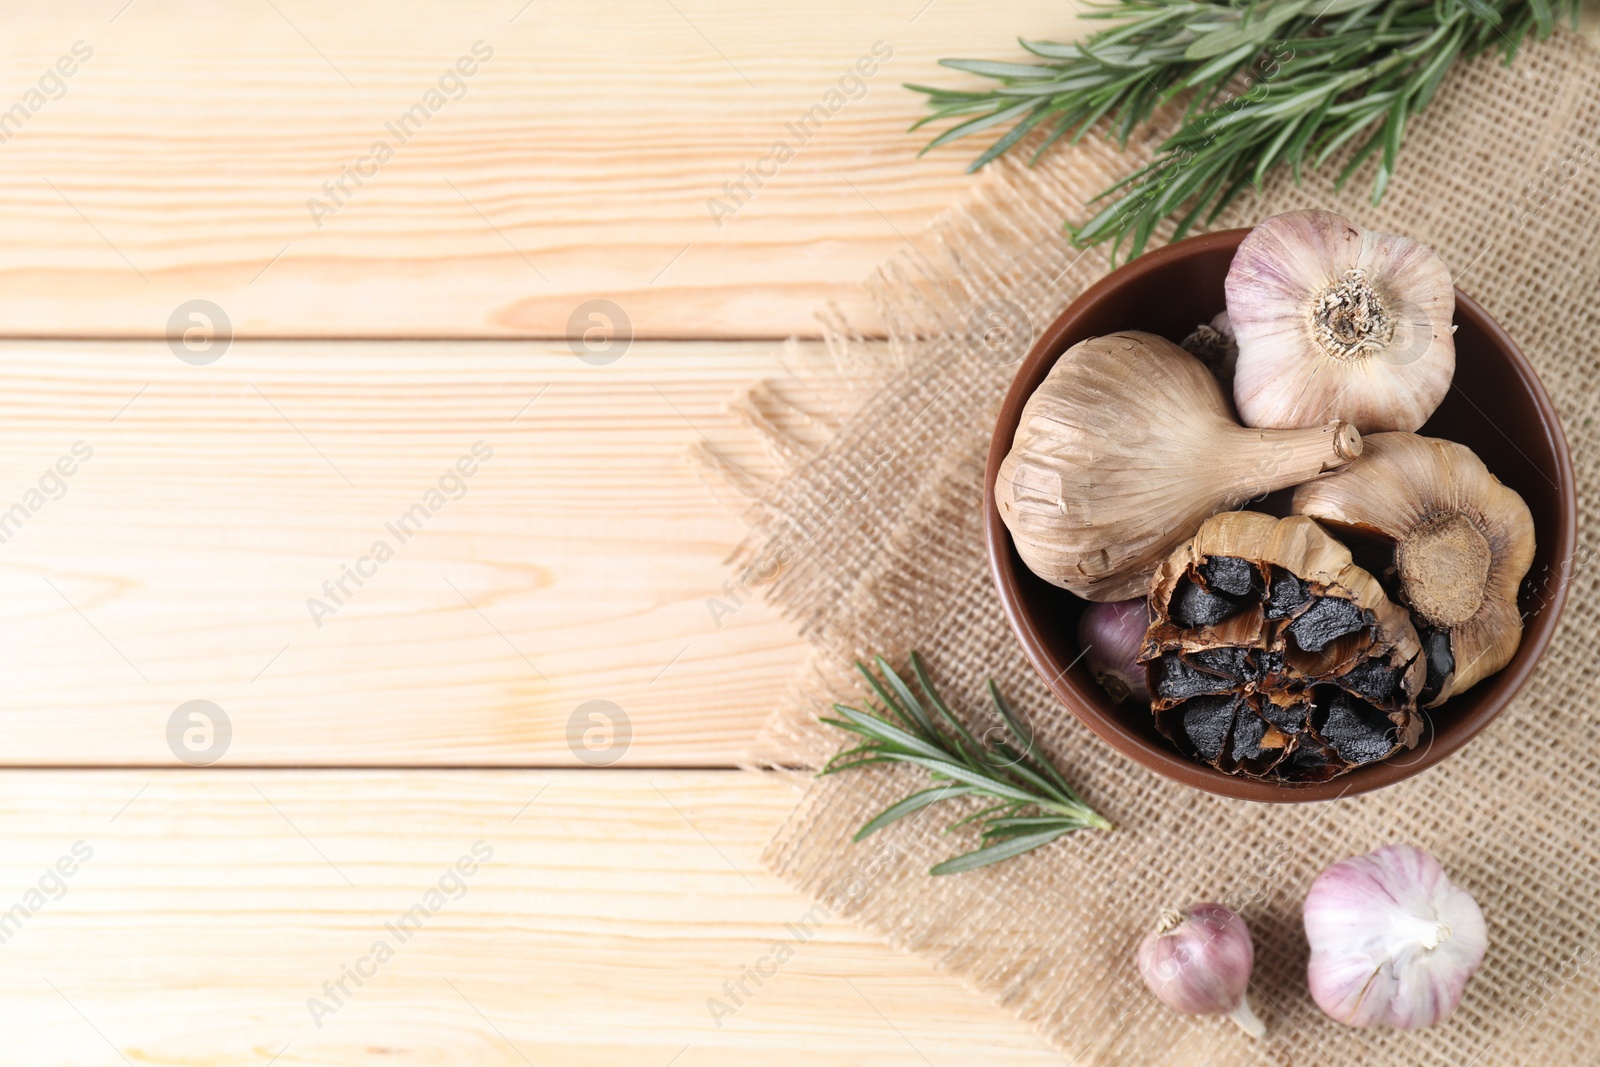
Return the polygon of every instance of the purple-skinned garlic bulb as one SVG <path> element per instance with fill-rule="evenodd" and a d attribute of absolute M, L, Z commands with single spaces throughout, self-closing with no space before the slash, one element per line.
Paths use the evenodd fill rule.
<path fill-rule="evenodd" d="M 1471 977 L 1481 963 L 1487 947 L 1487 931 L 1481 911 L 1469 892 L 1453 884 L 1433 856 L 1414 846 L 1396 844 L 1336 863 L 1320 874 L 1310 888 L 1304 906 L 1304 923 L 1311 950 L 1308 972 L 1309 987 L 1318 1006 L 1331 1017 L 1353 1027 L 1384 1025 L 1405 1029 L 1430 1027 L 1454 1012 Z"/>
<path fill-rule="evenodd" d="M 1190 1015 L 1223 1014 L 1252 1037 L 1260 1038 L 1266 1029 L 1249 1005 L 1246 993 L 1253 964 L 1253 942 L 1247 925 L 1236 913 L 1219 903 L 1199 903 L 1185 910 L 1165 908 L 1155 929 L 1145 936 L 1137 952 L 1137 968 L 1147 987 L 1168 1007 Z"/>
<path fill-rule="evenodd" d="M 1439 405 L 1451 384 L 1456 363 L 1452 325 L 1456 296 L 1448 269 L 1435 251 L 1410 238 L 1364 230 L 1346 218 L 1323 210 L 1287 212 L 1267 219 L 1245 236 L 1224 280 L 1228 316 L 1238 348 L 1232 387 L 1236 408 L 1244 425 L 1261 428 L 1304 428 L 1343 419 L 1363 433 L 1418 430 Z"/>
<path fill-rule="evenodd" d="M 1137 660 L 1149 622 L 1146 600 L 1142 598 L 1090 603 L 1080 617 L 1077 633 L 1085 664 L 1096 681 L 1114 701 L 1120 703 L 1132 701 L 1148 705 L 1150 698 L 1146 667 Z"/>

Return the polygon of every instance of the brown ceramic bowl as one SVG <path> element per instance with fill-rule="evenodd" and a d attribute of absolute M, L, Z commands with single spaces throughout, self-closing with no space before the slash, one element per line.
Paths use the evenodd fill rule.
<path fill-rule="evenodd" d="M 1010 623 L 1033 666 L 1076 717 L 1118 751 L 1162 776 L 1223 796 L 1266 802 L 1318 801 L 1370 791 L 1415 775 L 1457 751 L 1490 723 L 1522 687 L 1551 638 L 1564 603 L 1576 536 L 1575 477 L 1558 416 L 1531 366 L 1506 333 L 1472 299 L 1456 291 L 1457 367 L 1451 391 L 1420 433 L 1458 441 L 1472 448 L 1500 480 L 1521 494 L 1532 512 L 1538 547 L 1520 598 L 1526 625 L 1518 652 L 1502 671 L 1425 715 L 1426 729 L 1416 748 L 1326 782 L 1300 786 L 1233 777 L 1184 757 L 1156 732 L 1149 711 L 1113 704 L 1078 660 L 1077 623 L 1086 602 L 1034 576 L 1023 564 L 995 506 L 994 487 L 999 467 L 1011 446 L 1024 404 L 1067 348 L 1086 338 L 1132 328 L 1179 340 L 1224 308 L 1224 277 L 1247 229 L 1195 236 L 1136 258 L 1088 289 L 1046 330 L 1023 361 L 1002 407 L 988 455 L 984 500 L 986 537 L 991 570 Z"/>

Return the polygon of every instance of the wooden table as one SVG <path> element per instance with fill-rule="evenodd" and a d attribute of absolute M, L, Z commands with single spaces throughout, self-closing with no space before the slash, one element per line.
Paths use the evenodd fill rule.
<path fill-rule="evenodd" d="M 817 309 L 833 303 L 869 334 L 879 326 L 858 282 L 970 187 L 964 147 L 916 161 L 918 100 L 900 82 L 959 79 L 937 57 L 1017 55 L 1016 34 L 1062 39 L 1077 29 L 1059 0 L 857 0 L 732 6 L 701 0 L 474 0 L 470 2 L 62 0 L 9 12 L 0 47 L 0 378 L 0 728 L 0 1064 L 559 1064 L 701 1067 L 737 1064 L 1012 1065 L 1060 1062 L 1000 1010 L 844 921 L 832 921 L 759 987 L 745 973 L 810 905 L 759 868 L 759 849 L 793 804 L 789 786 L 733 767 L 805 652 L 791 625 L 757 602 L 714 615 L 741 522 L 683 459 L 696 442 L 741 440 L 728 397 L 816 349 Z M 631 323 L 632 344 L 574 355 L 594 300 L 610 300 Z"/>
<path fill-rule="evenodd" d="M 892 0 L 734 6 L 696 0 L 421 2 L 66 0 L 8 14 L 0 90 L 0 582 L 5 625 L 0 726 L 0 1062 L 24 1064 L 677 1064 L 1040 1064 L 1058 1061 L 1001 1011 L 844 921 L 833 921 L 728 1016 L 710 1010 L 810 905 L 760 869 L 758 851 L 793 802 L 787 785 L 733 767 L 805 652 L 792 627 L 759 602 L 713 616 L 741 522 L 683 458 L 698 440 L 739 441 L 730 395 L 816 347 L 817 309 L 833 302 L 869 332 L 878 327 L 858 282 L 968 187 L 965 149 L 915 162 L 917 99 L 899 84 L 940 78 L 938 56 L 1014 54 L 1017 33 L 1061 37 L 1075 28 L 1061 3 Z M 578 359 L 566 340 L 594 298 L 622 307 L 635 339 L 614 361 Z M 770 153 L 842 81 L 846 98 L 780 166 Z"/>

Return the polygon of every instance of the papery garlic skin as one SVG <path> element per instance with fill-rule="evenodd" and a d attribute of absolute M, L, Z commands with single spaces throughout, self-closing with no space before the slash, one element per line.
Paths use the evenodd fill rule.
<path fill-rule="evenodd" d="M 1384 1025 L 1405 1029 L 1433 1026 L 1455 1010 L 1471 977 L 1481 963 L 1487 947 L 1487 931 L 1480 908 L 1468 892 L 1452 884 L 1437 861 L 1425 851 L 1410 845 L 1392 845 L 1332 865 L 1314 880 L 1304 904 L 1304 923 L 1311 951 L 1307 977 L 1314 1000 L 1328 1016 L 1353 1027 Z"/>
<path fill-rule="evenodd" d="M 1244 425 L 1263 428 L 1305 428 L 1340 418 L 1363 433 L 1420 428 L 1449 390 L 1455 367 L 1453 330 L 1454 288 L 1444 261 L 1428 247 L 1409 238 L 1367 231 L 1331 212 L 1311 210 L 1276 215 L 1260 224 L 1240 244 L 1225 281 L 1227 312 L 1239 349 L 1233 380 L 1235 406 Z"/>
<path fill-rule="evenodd" d="M 1199 903 L 1185 910 L 1164 909 L 1156 928 L 1146 935 L 1138 948 L 1137 967 L 1147 987 L 1167 1006 L 1186 1015 L 1223 1014 L 1251 1036 L 1260 1038 L 1266 1030 L 1248 1003 L 1246 994 L 1253 965 L 1253 943 L 1247 924 L 1235 913 L 1220 903 Z"/>

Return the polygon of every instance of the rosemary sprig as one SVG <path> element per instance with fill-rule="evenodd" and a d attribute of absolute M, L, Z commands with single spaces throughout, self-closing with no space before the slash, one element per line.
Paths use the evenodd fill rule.
<path fill-rule="evenodd" d="M 977 92 L 908 85 L 927 96 L 932 113 L 911 128 L 948 119 L 962 120 L 933 139 L 924 151 L 991 128 L 1010 127 L 970 165 L 974 171 L 1011 149 L 1038 127 L 1048 131 L 1029 163 L 1065 136 L 1073 144 L 1104 118 L 1119 146 L 1162 105 L 1182 94 L 1191 94 L 1179 129 L 1160 146 L 1155 160 L 1095 199 L 1111 201 L 1083 226 L 1067 228 L 1080 248 L 1112 239 L 1114 252 L 1129 242 L 1132 256 L 1141 253 L 1161 220 L 1177 216 L 1176 240 L 1203 218 L 1209 223 L 1247 186 L 1257 186 L 1271 169 L 1288 164 L 1299 182 L 1303 166 L 1317 167 L 1352 140 L 1360 143 L 1336 181 L 1341 187 L 1369 157 L 1378 156 L 1372 201 L 1377 204 L 1391 181 L 1407 123 L 1428 105 L 1454 60 L 1499 48 L 1509 64 L 1526 36 L 1546 37 L 1560 18 L 1577 23 L 1580 0 L 1117 0 L 1087 10 L 1082 17 L 1116 22 L 1075 44 L 1020 41 L 1041 63 L 946 59 L 941 65 L 994 79 L 998 86 Z"/>
<path fill-rule="evenodd" d="M 1035 748 L 1031 732 L 1018 719 L 991 679 L 987 688 L 1002 727 L 991 745 L 982 744 L 951 711 L 933 686 L 919 653 L 911 652 L 911 666 L 921 691 L 947 728 L 942 728 L 904 681 L 881 656 L 873 658 L 881 678 L 862 663 L 855 664 L 877 700 L 867 700 L 867 711 L 841 704 L 832 707 L 842 718 L 822 717 L 820 721 L 866 738 L 863 743 L 834 755 L 818 777 L 874 764 L 900 762 L 922 766 L 937 785 L 906 797 L 867 822 L 855 836 L 857 842 L 898 820 L 943 800 L 971 796 L 998 801 L 948 826 L 947 832 L 976 821 L 982 823 L 982 847 L 940 863 L 929 870 L 934 876 L 961 873 L 1019 855 L 1079 829 L 1113 829 L 1109 822 L 1086 805 L 1047 758 Z"/>

